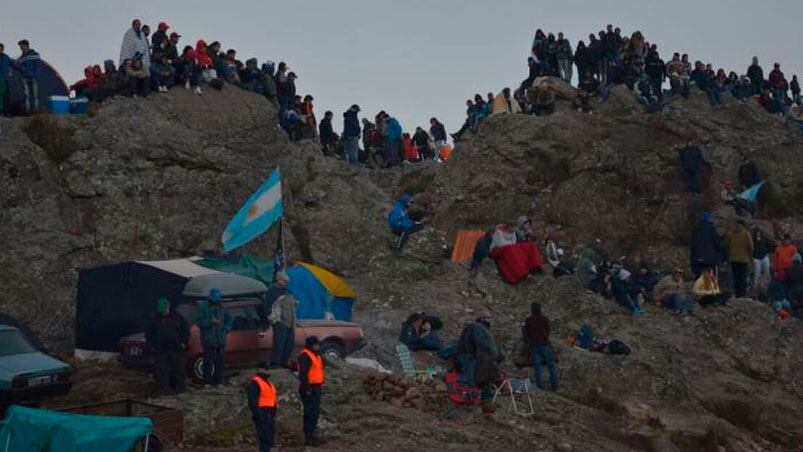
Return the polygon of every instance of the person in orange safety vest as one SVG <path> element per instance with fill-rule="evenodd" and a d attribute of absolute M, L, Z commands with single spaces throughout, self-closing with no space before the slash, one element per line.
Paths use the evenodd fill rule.
<path fill-rule="evenodd" d="M 324 364 L 320 354 L 320 343 L 316 336 L 306 338 L 305 347 L 299 355 L 298 360 L 300 386 L 299 390 L 303 406 L 303 427 L 305 438 L 305 446 L 316 447 L 320 443 L 315 436 L 315 432 L 319 418 L 321 398 L 321 390 L 325 380 Z"/>
<path fill-rule="evenodd" d="M 259 452 L 269 452 L 274 443 L 275 419 L 277 411 L 277 401 L 278 397 L 275 385 L 269 381 L 269 364 L 266 362 L 261 362 L 257 364 L 257 373 L 252 379 L 247 387 L 248 403 L 256 429 L 259 441 Z"/>

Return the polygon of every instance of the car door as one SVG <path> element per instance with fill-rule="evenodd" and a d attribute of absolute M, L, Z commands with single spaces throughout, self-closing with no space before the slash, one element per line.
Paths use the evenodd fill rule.
<path fill-rule="evenodd" d="M 232 327 L 227 337 L 226 350 L 226 363 L 235 365 L 250 363 L 255 352 L 259 347 L 259 322 L 254 309 L 248 306 L 239 306 L 228 308 L 232 321 Z"/>

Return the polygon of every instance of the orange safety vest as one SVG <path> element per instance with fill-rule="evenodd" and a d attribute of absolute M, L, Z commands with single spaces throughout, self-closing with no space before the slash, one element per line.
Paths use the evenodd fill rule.
<path fill-rule="evenodd" d="M 277 408 L 276 390 L 274 385 L 270 382 L 268 382 L 257 376 L 255 376 L 251 379 L 258 384 L 260 391 L 258 402 L 258 408 Z"/>
<path fill-rule="evenodd" d="M 311 365 L 307 375 L 309 384 L 323 384 L 325 378 L 324 369 L 321 357 L 310 351 L 304 348 L 303 353 L 309 357 L 311 361 Z"/>

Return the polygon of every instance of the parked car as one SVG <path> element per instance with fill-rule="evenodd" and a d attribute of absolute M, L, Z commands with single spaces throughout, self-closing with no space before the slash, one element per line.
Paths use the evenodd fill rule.
<path fill-rule="evenodd" d="M 7 325 L 0 325 L 0 406 L 27 401 L 34 401 L 54 396 L 63 395 L 69 392 L 72 386 L 72 370 L 69 365 L 38 350 L 17 328 Z"/>
<path fill-rule="evenodd" d="M 259 318 L 258 310 L 262 301 L 254 299 L 225 301 L 224 306 L 228 309 L 232 319 L 232 330 L 228 333 L 225 358 L 227 368 L 246 367 L 251 366 L 269 357 L 272 343 L 272 329 Z M 365 345 L 362 329 L 354 323 L 334 320 L 298 320 L 295 331 L 295 351 L 291 356 L 293 361 L 302 348 L 307 337 L 317 336 L 321 342 L 321 354 L 330 359 L 342 359 Z M 195 325 L 197 304 L 192 302 L 178 305 L 175 310 L 191 325 L 189 342 L 185 354 L 187 362 L 187 373 L 194 381 L 201 381 L 203 361 L 199 327 Z M 150 369 L 151 361 L 144 333 L 138 333 L 121 338 L 118 360 L 125 367 L 144 370 Z"/>

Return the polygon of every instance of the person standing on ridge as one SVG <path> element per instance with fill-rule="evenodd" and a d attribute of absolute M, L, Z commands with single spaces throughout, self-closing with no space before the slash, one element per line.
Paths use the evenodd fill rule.
<path fill-rule="evenodd" d="M 232 319 L 227 309 L 223 306 L 221 292 L 217 289 L 211 289 L 207 300 L 199 305 L 196 322 L 201 332 L 201 341 L 203 349 L 203 381 L 206 386 L 210 385 L 217 386 L 223 382 L 225 367 L 225 355 L 227 335 L 232 326 Z"/>
<path fill-rule="evenodd" d="M 140 53 L 143 69 L 147 73 L 150 69 L 150 56 L 151 54 L 147 37 L 143 31 L 139 19 L 132 20 L 132 27 L 127 30 L 124 35 L 121 46 L 119 61 L 121 67 L 126 60 L 132 60 Z"/>
<path fill-rule="evenodd" d="M 762 67 L 759 64 L 759 60 L 757 56 L 752 57 L 752 64 L 748 67 L 747 71 L 747 75 L 751 82 L 752 90 L 752 95 L 761 95 L 763 91 L 764 85 L 764 76 Z"/>
<path fill-rule="evenodd" d="M 25 109 L 27 113 L 35 113 L 39 108 L 39 79 L 43 72 L 43 65 L 39 53 L 30 47 L 28 40 L 22 39 L 18 44 L 22 53 L 15 63 L 15 67 L 21 72 L 25 98 Z"/>
<path fill-rule="evenodd" d="M 724 251 L 719 234 L 713 222 L 713 215 L 709 212 L 703 212 L 698 223 L 692 233 L 692 238 L 690 250 L 690 265 L 695 278 L 699 278 L 704 268 L 711 268 L 716 274 L 719 265 L 723 260 Z"/>
<path fill-rule="evenodd" d="M 732 274 L 735 296 L 740 298 L 745 296 L 746 292 L 747 282 L 748 266 L 752 261 L 754 250 L 754 243 L 750 233 L 744 226 L 743 221 L 736 222 L 726 236 L 725 243 L 727 247 L 729 260 Z"/>
<path fill-rule="evenodd" d="M 320 344 L 317 336 L 311 336 L 306 339 L 304 348 L 298 357 L 299 375 L 299 391 L 303 406 L 303 428 L 305 439 L 304 446 L 317 447 L 320 443 L 315 434 L 319 417 L 322 392 L 322 387 L 325 381 L 325 374 L 323 361 L 320 355 Z"/>
<path fill-rule="evenodd" d="M 269 368 L 268 363 L 263 361 L 257 364 L 257 373 L 251 380 L 247 388 L 248 404 L 257 433 L 259 445 L 259 452 L 270 452 L 274 442 L 275 428 L 275 419 L 277 414 L 278 402 L 278 394 L 275 386 L 269 379 Z"/>
<path fill-rule="evenodd" d="M 287 363 L 295 345 L 295 329 L 297 302 L 287 288 L 290 282 L 289 276 L 284 272 L 279 272 L 276 276 L 276 290 L 272 295 L 276 297 L 271 307 L 270 320 L 273 331 L 273 341 L 271 351 L 271 367 L 287 367 Z"/>
<path fill-rule="evenodd" d="M 348 163 L 352 165 L 358 165 L 359 149 L 359 141 L 361 134 L 360 122 L 358 116 L 360 109 L 359 105 L 353 104 L 347 111 L 343 113 L 344 121 L 343 132 L 342 136 L 345 141 L 345 156 Z"/>

